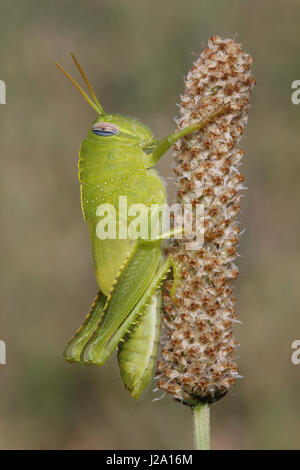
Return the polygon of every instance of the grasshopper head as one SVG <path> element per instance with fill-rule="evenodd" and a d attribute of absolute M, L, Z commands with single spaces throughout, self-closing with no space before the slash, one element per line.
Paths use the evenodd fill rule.
<path fill-rule="evenodd" d="M 145 150 L 157 141 L 148 127 L 136 120 L 127 116 L 103 114 L 94 121 L 89 132 L 89 137 L 99 141 L 132 145 L 139 145 Z"/>

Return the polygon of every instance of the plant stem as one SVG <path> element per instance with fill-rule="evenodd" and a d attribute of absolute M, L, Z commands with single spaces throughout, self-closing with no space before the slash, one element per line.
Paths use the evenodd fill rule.
<path fill-rule="evenodd" d="M 199 402 L 193 409 L 194 436 L 195 450 L 210 450 L 210 411 L 209 404 Z"/>

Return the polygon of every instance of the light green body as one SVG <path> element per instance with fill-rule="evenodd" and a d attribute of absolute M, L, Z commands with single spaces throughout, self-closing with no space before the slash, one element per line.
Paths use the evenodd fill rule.
<path fill-rule="evenodd" d="M 110 293 L 114 281 L 129 252 L 137 242 L 115 239 L 99 240 L 96 233 L 96 226 L 99 220 L 96 214 L 97 208 L 100 204 L 109 203 L 115 207 L 117 218 L 119 220 L 119 196 L 126 196 L 128 206 L 139 203 L 149 207 L 153 204 L 162 204 L 166 202 L 165 190 L 160 178 L 154 170 L 147 170 L 149 159 L 148 155 L 144 153 L 143 148 L 154 144 L 155 140 L 152 134 L 146 127 L 134 120 L 120 116 L 107 115 L 95 121 L 108 122 L 118 125 L 120 129 L 119 135 L 104 137 L 95 136 L 91 130 L 87 138 L 83 140 L 79 155 L 79 179 L 82 184 L 81 189 L 82 207 L 85 219 L 89 225 L 92 244 L 96 279 L 100 289 L 106 296 Z"/>
<path fill-rule="evenodd" d="M 118 221 L 119 215 L 119 196 L 126 196 L 128 207 L 138 203 L 150 207 L 154 204 L 164 204 L 166 200 L 165 189 L 156 171 L 148 168 L 152 164 L 151 155 L 144 152 L 157 143 L 149 129 L 135 120 L 114 115 L 105 115 L 97 119 L 93 125 L 98 121 L 114 123 L 121 129 L 118 135 L 101 137 L 97 136 L 90 130 L 87 138 L 82 141 L 79 156 L 79 179 L 81 183 L 81 198 L 84 217 L 88 224 L 91 238 L 96 279 L 102 295 L 98 297 L 84 326 L 67 347 L 65 357 L 70 361 L 98 365 L 103 364 L 119 344 L 119 365 L 124 384 L 130 390 L 133 397 L 138 398 L 150 381 L 152 376 L 159 337 L 161 318 L 161 298 L 159 290 L 164 277 L 171 266 L 170 262 L 164 263 L 161 251 L 161 240 L 153 241 L 110 239 L 100 240 L 95 232 L 99 218 L 96 214 L 98 205 L 108 203 L 114 205 Z"/>
<path fill-rule="evenodd" d="M 172 266 L 174 278 L 180 277 L 172 258 L 164 259 L 161 248 L 162 239 L 171 237 L 175 231 L 160 235 L 153 239 L 144 240 L 118 239 L 99 240 L 96 231 L 98 221 L 97 208 L 102 204 L 109 203 L 113 205 L 118 219 L 119 213 L 119 196 L 126 196 L 128 206 L 139 203 L 149 207 L 154 204 L 164 204 L 166 200 L 165 189 L 156 171 L 151 168 L 177 140 L 187 134 L 201 129 L 208 121 L 197 123 L 158 141 L 147 127 L 135 120 L 127 117 L 105 114 L 79 64 L 77 59 L 73 56 L 75 62 L 90 90 L 93 100 L 88 97 L 74 80 L 57 64 L 83 95 L 100 116 L 93 122 L 87 137 L 82 142 L 79 154 L 79 179 L 81 183 L 81 197 L 83 214 L 89 228 L 92 245 L 96 279 L 99 287 L 99 292 L 86 319 L 66 348 L 64 355 L 68 361 L 84 364 L 103 365 L 115 349 L 119 349 L 118 357 L 121 375 L 125 386 L 137 400 L 152 378 L 159 337 L 161 318 L 161 284 Z M 118 131 L 116 135 L 95 135 L 95 125 L 113 125 Z"/>

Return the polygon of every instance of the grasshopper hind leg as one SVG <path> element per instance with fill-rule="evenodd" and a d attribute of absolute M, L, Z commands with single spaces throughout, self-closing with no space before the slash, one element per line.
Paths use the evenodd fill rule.
<path fill-rule="evenodd" d="M 175 295 L 177 286 L 180 281 L 180 273 L 177 264 L 170 256 L 162 264 L 159 268 L 152 282 L 140 302 L 140 307 L 138 315 L 136 315 L 134 323 L 130 330 L 120 343 L 118 351 L 118 358 L 121 376 L 125 387 L 130 391 L 131 395 L 134 399 L 138 399 L 150 383 L 153 375 L 160 336 L 162 309 L 162 303 L 161 284 L 169 271 L 172 267 L 174 281 L 171 293 L 172 298 Z"/>
<path fill-rule="evenodd" d="M 125 387 L 130 391 L 131 395 L 134 399 L 138 399 L 143 391 L 151 381 L 155 364 L 157 350 L 160 336 L 161 318 L 161 307 L 162 303 L 160 290 L 152 299 L 138 319 L 132 330 L 119 345 L 118 358 L 121 376 Z"/>
<path fill-rule="evenodd" d="M 160 334 L 161 318 L 161 284 L 172 267 L 173 273 L 173 278 L 179 280 L 179 271 L 173 259 L 169 257 L 157 267 L 146 289 L 132 310 L 123 319 L 119 318 L 121 312 L 119 309 L 125 302 L 123 294 L 117 303 L 118 308 L 112 311 L 113 317 L 118 316 L 121 323 L 110 344 L 98 353 L 97 348 L 93 352 L 92 360 L 86 360 L 86 351 L 90 354 L 90 345 L 97 345 L 98 336 L 101 330 L 107 307 L 113 299 L 114 293 L 109 301 L 100 291 L 97 296 L 83 324 L 68 344 L 63 355 L 67 361 L 74 363 L 99 365 L 104 362 L 119 343 L 118 358 L 122 380 L 134 399 L 138 399 L 144 390 L 151 381 L 154 369 Z M 139 279 L 141 273 L 137 269 L 133 269 L 135 280 Z M 126 293 L 125 300 L 128 294 L 127 274 L 124 279 L 126 290 L 122 293 Z M 142 252 L 138 254 L 145 259 L 146 251 Z M 133 277 L 131 272 L 129 278 Z M 116 300 L 120 297 L 118 293 Z"/>
<path fill-rule="evenodd" d="M 81 359 L 80 359 L 82 351 L 88 341 L 93 334 L 99 323 L 103 315 L 103 310 L 106 302 L 106 298 L 100 291 L 96 297 L 84 322 L 78 330 L 74 336 L 69 342 L 66 347 L 64 351 L 64 358 L 68 361 L 74 363 L 82 363 Z"/>

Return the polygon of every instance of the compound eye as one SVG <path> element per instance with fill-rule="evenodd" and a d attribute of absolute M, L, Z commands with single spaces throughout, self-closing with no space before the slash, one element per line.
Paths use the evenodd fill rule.
<path fill-rule="evenodd" d="M 118 134 L 120 129 L 119 128 L 119 127 L 113 124 L 105 122 L 98 122 L 92 127 L 92 131 L 95 135 L 100 136 L 112 136 Z"/>

